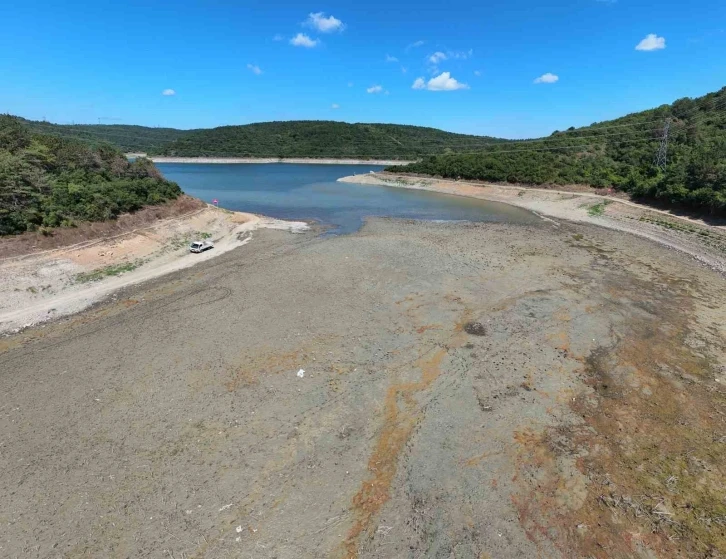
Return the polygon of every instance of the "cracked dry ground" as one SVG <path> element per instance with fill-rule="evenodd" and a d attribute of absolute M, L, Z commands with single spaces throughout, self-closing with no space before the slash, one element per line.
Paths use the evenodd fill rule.
<path fill-rule="evenodd" d="M 202 265 L 127 291 L 82 315 L 0 341 L 0 557 L 367 557 L 718 557 L 726 553 L 726 422 L 724 278 L 680 254 L 624 234 L 577 225 L 442 224 L 373 220 L 359 234 L 328 239 L 263 230 L 251 244 Z"/>

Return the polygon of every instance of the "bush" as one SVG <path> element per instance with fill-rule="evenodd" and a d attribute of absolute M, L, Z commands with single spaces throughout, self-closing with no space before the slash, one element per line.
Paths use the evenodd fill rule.
<path fill-rule="evenodd" d="M 413 164 L 387 168 L 393 172 L 410 172 L 449 178 L 461 177 L 471 179 L 532 184 L 585 184 L 600 188 L 615 188 L 629 192 L 634 198 L 655 199 L 663 203 L 684 206 L 713 214 L 726 215 L 726 112 L 716 108 L 726 103 L 726 88 L 699 99 L 681 99 L 671 106 L 629 115 L 612 123 L 597 123 L 584 128 L 555 133 L 533 145 L 515 142 L 493 145 L 477 154 L 456 153 L 426 158 Z M 667 170 L 664 174 L 652 163 L 659 145 L 659 129 L 653 130 L 653 121 L 670 115 L 674 117 L 671 128 Z"/>
<path fill-rule="evenodd" d="M 76 221 L 95 221 L 112 219 L 123 213 L 135 211 L 147 205 L 158 204 L 179 196 L 182 192 L 177 184 L 164 179 L 151 161 L 142 158 L 130 164 L 119 151 L 108 145 L 91 147 L 73 140 L 30 134 L 13 118 L 0 115 L 0 236 L 35 230 L 41 225 L 45 235 L 46 228 L 74 225 Z"/>

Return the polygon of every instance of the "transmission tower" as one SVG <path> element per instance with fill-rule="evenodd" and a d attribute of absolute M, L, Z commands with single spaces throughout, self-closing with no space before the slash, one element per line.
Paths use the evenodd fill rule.
<path fill-rule="evenodd" d="M 665 121 L 662 135 L 659 148 L 654 161 L 655 166 L 664 172 L 666 171 L 667 161 L 667 152 L 669 131 L 671 122 L 671 118 L 667 118 Z"/>

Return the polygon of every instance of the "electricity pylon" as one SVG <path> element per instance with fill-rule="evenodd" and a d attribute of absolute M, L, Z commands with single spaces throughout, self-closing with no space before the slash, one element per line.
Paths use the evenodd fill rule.
<path fill-rule="evenodd" d="M 667 164 L 667 152 L 669 132 L 671 121 L 668 117 L 665 121 L 659 148 L 654 161 L 655 166 L 665 173 Z"/>

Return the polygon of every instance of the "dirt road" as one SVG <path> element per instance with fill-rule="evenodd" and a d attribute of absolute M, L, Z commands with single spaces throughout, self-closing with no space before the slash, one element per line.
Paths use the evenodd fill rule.
<path fill-rule="evenodd" d="M 724 531 L 726 400 L 724 277 L 682 254 L 640 238 L 587 225 L 448 224 L 374 220 L 356 235 L 326 238 L 261 229 L 252 242 L 208 262 L 121 292 L 117 298 L 68 319 L 0 340 L 0 557 L 277 557 L 676 557 L 726 554 Z"/>

